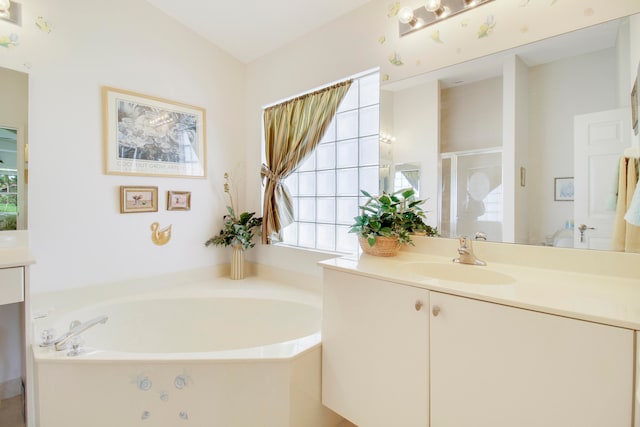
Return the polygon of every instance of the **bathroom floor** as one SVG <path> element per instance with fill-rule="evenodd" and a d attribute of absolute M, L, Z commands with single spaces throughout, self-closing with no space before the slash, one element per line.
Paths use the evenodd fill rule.
<path fill-rule="evenodd" d="M 23 416 L 23 398 L 21 394 L 10 399 L 0 400 L 0 426 L 5 427 L 25 427 Z"/>

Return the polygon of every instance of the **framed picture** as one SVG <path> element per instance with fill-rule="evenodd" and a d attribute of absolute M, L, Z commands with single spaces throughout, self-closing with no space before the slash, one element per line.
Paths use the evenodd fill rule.
<path fill-rule="evenodd" d="M 137 187 L 127 186 L 120 186 L 120 212 L 123 213 L 150 212 L 158 212 L 158 187 L 146 186 Z"/>
<path fill-rule="evenodd" d="M 206 176 L 205 109 L 163 99 L 103 86 L 103 122 L 105 162 L 105 174 L 203 178 Z"/>
<path fill-rule="evenodd" d="M 167 210 L 190 210 L 191 192 L 183 191 L 167 191 Z"/>
<path fill-rule="evenodd" d="M 562 177 L 560 178 L 555 178 L 554 201 L 574 201 L 574 177 Z"/>

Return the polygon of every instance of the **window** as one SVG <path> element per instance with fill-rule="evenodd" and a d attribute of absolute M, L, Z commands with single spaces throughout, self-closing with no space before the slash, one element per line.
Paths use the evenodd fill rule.
<path fill-rule="evenodd" d="M 293 196 L 295 222 L 282 230 L 283 243 L 305 248 L 347 253 L 356 252 L 358 247 L 357 236 L 348 232 L 362 200 L 360 188 L 377 195 L 379 187 L 379 74 L 378 71 L 355 77 L 335 116 L 314 153 L 293 173 L 284 181 Z"/>
<path fill-rule="evenodd" d="M 17 211 L 18 187 L 17 176 L 14 171 L 9 172 L 5 170 L 0 169 L 0 230 L 15 230 L 17 225 Z"/>

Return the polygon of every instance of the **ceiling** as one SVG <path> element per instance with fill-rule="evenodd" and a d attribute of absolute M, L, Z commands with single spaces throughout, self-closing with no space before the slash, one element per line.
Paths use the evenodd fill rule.
<path fill-rule="evenodd" d="M 370 0 L 243 0 L 146 0 L 151 4 L 191 29 L 244 63 L 248 63 L 296 39 L 369 2 Z"/>

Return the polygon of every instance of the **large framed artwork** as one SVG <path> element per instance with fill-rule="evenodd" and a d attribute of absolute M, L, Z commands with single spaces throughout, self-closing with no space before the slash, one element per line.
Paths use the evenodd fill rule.
<path fill-rule="evenodd" d="M 105 171 L 106 174 L 206 178 L 205 109 L 141 94 L 109 87 L 103 87 Z"/>

